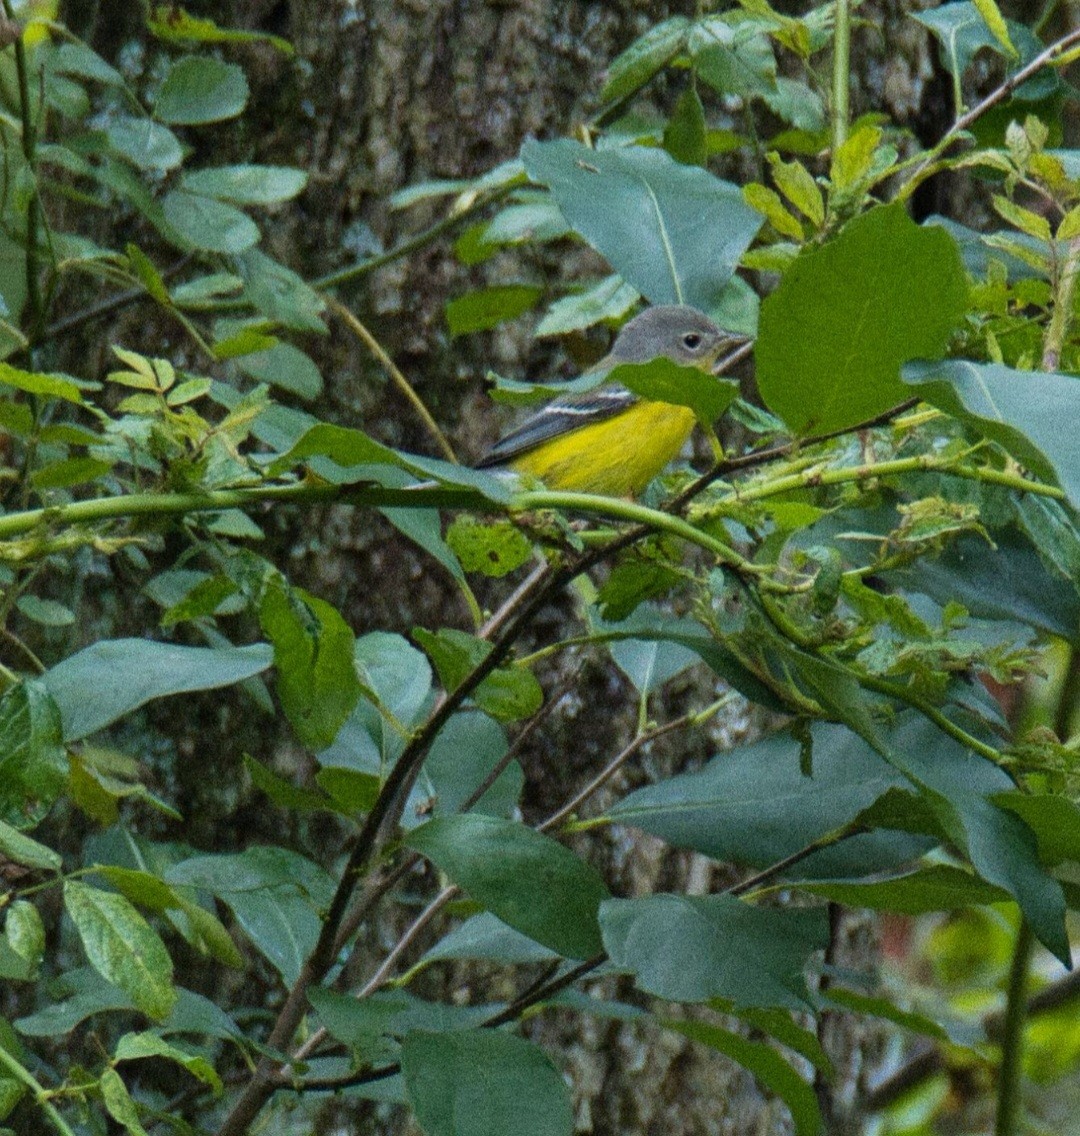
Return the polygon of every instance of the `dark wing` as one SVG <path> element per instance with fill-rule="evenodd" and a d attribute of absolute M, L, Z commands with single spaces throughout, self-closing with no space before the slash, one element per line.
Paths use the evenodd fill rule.
<path fill-rule="evenodd" d="M 485 468 L 507 464 L 516 458 L 561 435 L 618 415 L 638 402 L 638 397 L 625 388 L 615 384 L 600 387 L 581 395 L 557 398 L 525 421 L 517 428 L 499 440 L 477 464 L 476 468 Z"/>

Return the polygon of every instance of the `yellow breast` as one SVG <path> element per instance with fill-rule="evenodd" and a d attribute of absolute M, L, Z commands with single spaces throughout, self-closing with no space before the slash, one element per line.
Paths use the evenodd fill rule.
<path fill-rule="evenodd" d="M 661 402 L 641 401 L 617 416 L 564 434 L 520 456 L 510 463 L 511 468 L 539 479 L 550 489 L 623 497 L 636 495 L 678 454 L 692 430 L 696 420 L 693 410 Z"/>

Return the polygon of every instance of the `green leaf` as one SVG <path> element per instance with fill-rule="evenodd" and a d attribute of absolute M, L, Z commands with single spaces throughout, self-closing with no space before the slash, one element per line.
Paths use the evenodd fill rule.
<path fill-rule="evenodd" d="M 27 900 L 18 899 L 11 903 L 7 910 L 4 932 L 7 943 L 14 952 L 30 966 L 32 978 L 43 957 L 46 944 L 46 935 L 44 925 L 37 908 Z"/>
<path fill-rule="evenodd" d="M 639 989 L 671 1001 L 697 1002 L 723 997 L 738 1006 L 777 1007 L 806 1012 L 811 1006 L 804 976 L 810 955 L 829 944 L 828 919 L 824 908 L 813 910 L 778 910 L 755 907 L 727 895 L 692 896 L 657 894 L 637 900 L 608 899 L 599 907 L 604 946 L 614 966 L 632 972 Z"/>
<path fill-rule="evenodd" d="M 152 1032 L 128 1033 L 119 1039 L 115 1053 L 115 1062 L 153 1058 L 164 1058 L 183 1068 L 212 1090 L 215 1096 L 220 1095 L 223 1087 L 221 1079 L 207 1058 L 180 1049 Z"/>
<path fill-rule="evenodd" d="M 1055 866 L 1066 861 L 1080 862 L 1080 806 L 1066 797 L 1054 795 L 1031 795 L 1011 790 L 993 797 L 995 804 L 1019 816 L 1036 836 L 1040 861 L 1047 866 Z"/>
<path fill-rule="evenodd" d="M 551 962 L 559 957 L 556 953 L 508 926 L 489 912 L 482 912 L 471 917 L 437 942 L 423 957 L 423 963 L 453 959 L 467 959 L 491 961 L 512 965 Z"/>
<path fill-rule="evenodd" d="M 445 308 L 446 317 L 452 338 L 469 333 L 491 329 L 502 323 L 516 318 L 535 306 L 543 294 L 543 287 L 526 284 L 495 285 L 471 291 L 448 302 Z"/>
<path fill-rule="evenodd" d="M 292 199 L 302 192 L 309 178 L 305 171 L 291 167 L 254 165 L 249 164 L 207 168 L 187 173 L 181 179 L 181 187 L 190 192 L 240 205 L 268 205 Z"/>
<path fill-rule="evenodd" d="M 707 311 L 713 310 L 740 259 L 763 223 L 759 214 L 744 203 L 739 188 L 699 168 L 682 165 L 661 150 L 633 146 L 597 152 L 568 139 L 544 143 L 531 141 L 522 146 L 522 157 L 531 178 L 550 187 L 563 214 L 576 231 L 608 260 L 625 281 L 655 304 L 688 303 Z"/>
<path fill-rule="evenodd" d="M 14 828 L 32 826 L 47 813 L 63 789 L 68 771 L 67 755 L 61 743 L 61 714 L 46 685 L 41 680 L 21 681 L 8 688 L 0 698 L 0 816 Z M 23 844 L 23 855 L 32 851 Z"/>
<path fill-rule="evenodd" d="M 16 607 L 28 619 L 43 626 L 54 627 L 69 626 L 75 622 L 75 614 L 65 606 L 55 601 L 28 594 L 20 597 L 16 602 Z"/>
<path fill-rule="evenodd" d="M 43 398 L 58 398 L 80 405 L 84 400 L 79 386 L 67 376 L 22 371 L 4 362 L 0 362 L 0 384 L 12 387 Z"/>
<path fill-rule="evenodd" d="M 242 68 L 210 57 L 200 56 L 185 56 L 172 64 L 158 92 L 154 109 L 157 120 L 173 125 L 193 125 L 221 121 L 236 117 L 245 109 L 249 92 L 247 81 Z"/>
<path fill-rule="evenodd" d="M 85 44 L 80 42 L 66 42 L 60 44 L 49 58 L 48 65 L 49 69 L 60 74 L 73 75 L 118 87 L 124 85 L 123 75 Z"/>
<path fill-rule="evenodd" d="M 826 432 L 853 426 L 899 403 L 910 394 L 900 379 L 899 366 L 910 359 L 940 354 L 967 304 L 967 285 L 959 254 L 951 238 L 940 228 L 921 229 L 908 219 L 900 205 L 876 208 L 848 223 L 837 238 L 824 247 L 805 250 L 786 273 L 776 291 L 763 302 L 756 352 L 758 385 L 765 403 L 797 433 Z"/>
<path fill-rule="evenodd" d="M 309 401 L 318 397 L 323 391 L 323 381 L 321 373 L 311 357 L 292 344 L 278 343 L 267 350 L 246 354 L 237 360 L 238 368 L 253 379 L 273 385 Z"/>
<path fill-rule="evenodd" d="M 265 794 L 277 805 L 284 808 L 300 811 L 336 811 L 338 806 L 334 800 L 320 792 L 295 785 L 292 781 L 280 776 L 249 755 L 244 755 L 244 764 L 255 787 Z"/>
<path fill-rule="evenodd" d="M 105 135 L 112 150 L 138 168 L 159 171 L 171 170 L 181 164 L 185 151 L 176 135 L 166 127 L 147 118 L 138 118 L 126 115 L 119 115 L 108 120 L 105 129 Z"/>
<path fill-rule="evenodd" d="M 693 849 L 716 860 L 762 868 L 778 862 L 854 822 L 861 813 L 891 789 L 909 789 L 905 777 L 843 727 L 821 723 L 812 728 L 813 748 L 812 775 L 802 773 L 799 741 L 785 731 L 748 746 L 737 747 L 712 760 L 701 770 L 680 774 L 632 792 L 607 812 L 611 820 L 635 826 L 676 846 Z M 859 836 L 812 857 L 793 869 L 795 876 L 864 875 L 896 865 L 888 842 Z M 901 854 L 904 860 L 919 849 L 906 842 Z"/>
<path fill-rule="evenodd" d="M 994 532 L 995 547 L 989 547 L 982 537 L 966 534 L 954 541 L 937 557 L 924 557 L 898 575 L 906 590 L 924 593 L 943 606 L 950 601 L 960 602 L 974 618 L 1025 623 L 1075 642 L 1080 641 L 1080 597 L 1073 585 L 1048 571 L 1032 544 L 1013 527 Z"/>
<path fill-rule="evenodd" d="M 804 1080 L 788 1062 L 766 1043 L 748 1040 L 729 1030 L 702 1021 L 677 1021 L 668 1019 L 663 1022 L 665 1027 L 720 1052 L 748 1070 L 762 1087 L 776 1094 L 789 1109 L 797 1136 L 815 1136 L 823 1130 L 823 1123 L 814 1087 Z"/>
<path fill-rule="evenodd" d="M 30 480 L 35 489 L 41 490 L 66 488 L 96 480 L 113 468 L 113 462 L 100 460 L 89 457 L 76 457 L 53 462 L 40 467 L 31 474 Z"/>
<path fill-rule="evenodd" d="M 849 990 L 830 985 L 825 993 L 826 999 L 854 1012 L 883 1019 L 918 1034 L 943 1042 L 948 1040 L 948 1035 L 942 1027 L 924 1015 L 901 1009 L 885 998 L 865 996 Z"/>
<path fill-rule="evenodd" d="M 62 866 L 62 859 L 59 853 L 31 838 L 0 819 L 0 852 L 7 859 L 17 864 L 44 871 L 59 871 Z"/>
<path fill-rule="evenodd" d="M 516 1136 L 571 1136 L 574 1128 L 570 1094 L 561 1074 L 539 1048 L 512 1034 L 487 1030 L 473 1030 L 448 1033 L 412 1032 L 403 1041 L 401 1062 L 408 1099 L 426 1136 L 494 1136 L 512 1133 Z"/>
<path fill-rule="evenodd" d="M 101 976 L 125 992 L 139 1009 L 155 1020 L 164 1020 L 174 1007 L 177 995 L 172 983 L 172 962 L 159 936 L 123 896 L 99 890 L 69 878 L 64 885 L 65 907 L 76 927 L 88 959 Z"/>
<path fill-rule="evenodd" d="M 473 813 L 434 819 L 408 835 L 407 844 L 432 861 L 472 897 L 508 925 L 567 958 L 588 959 L 602 950 L 596 911 L 608 892 L 598 872 L 557 842 L 518 823 Z"/>
<path fill-rule="evenodd" d="M 912 12 L 912 17 L 932 31 L 942 44 L 945 67 L 958 78 L 963 75 L 979 50 L 989 48 L 1002 55 L 1007 51 L 1015 53 L 1010 44 L 1003 52 L 1004 42 L 997 38 L 981 12 L 979 3 L 946 3 L 930 11 Z"/>
<path fill-rule="evenodd" d="M 129 1136 L 149 1136 L 140 1122 L 137 1105 L 130 1095 L 116 1068 L 108 1067 L 102 1073 L 99 1084 L 103 1102 L 109 1115 L 126 1130 Z"/>
<path fill-rule="evenodd" d="M 536 337 L 563 335 L 573 331 L 582 330 L 602 321 L 619 319 L 628 313 L 641 296 L 616 274 L 608 276 L 584 291 L 566 296 L 551 305 L 535 330 Z"/>
<path fill-rule="evenodd" d="M 434 816 L 448 816 L 461 812 L 466 801 L 485 780 L 506 753 L 508 747 L 505 732 L 499 724 L 485 713 L 465 711 L 455 714 L 439 733 L 424 764 L 415 795 L 427 804 L 427 813 L 420 820 L 430 819 L 430 805 L 434 800 Z M 520 764 L 512 761 L 470 811 L 486 815 L 512 817 L 518 803 L 524 779 Z"/>
<path fill-rule="evenodd" d="M 604 103 L 623 99 L 637 91 L 684 48 L 690 23 L 684 16 L 673 16 L 652 27 L 611 62 L 606 81 L 599 96 Z"/>
<path fill-rule="evenodd" d="M 325 333 L 326 328 L 320 317 L 325 308 L 325 300 L 295 272 L 254 247 L 235 257 L 235 267 L 244 283 L 246 299 L 263 315 L 295 330 Z"/>
<path fill-rule="evenodd" d="M 707 84 L 723 95 L 746 98 L 775 96 L 777 91 L 776 62 L 769 39 L 754 21 L 731 23 L 725 14 L 698 20 L 691 30 L 689 46 L 693 71 Z"/>
<path fill-rule="evenodd" d="M 154 699 L 170 695 L 233 685 L 268 669 L 273 660 L 271 646 L 261 643 L 244 647 L 198 648 L 138 639 L 101 640 L 60 662 L 43 676 L 42 682 L 60 710 L 65 741 L 79 740 L 107 726 Z"/>
<path fill-rule="evenodd" d="M 675 160 L 688 165 L 704 166 L 708 156 L 706 140 L 706 123 L 703 105 L 695 87 L 690 85 L 684 91 L 677 102 L 664 132 L 663 140 L 664 148 Z"/>
<path fill-rule="evenodd" d="M 323 913 L 330 902 L 334 889 L 334 882 L 317 864 L 283 848 L 252 846 L 241 853 L 192 857 L 169 868 L 165 875 L 168 884 L 189 886 L 210 892 L 230 907 L 238 922 L 255 946 L 279 971 L 287 984 L 295 982 L 318 937 Z"/>
<path fill-rule="evenodd" d="M 1080 503 L 1080 460 L 1071 423 L 1080 406 L 1080 379 L 1056 373 L 1013 370 L 998 364 L 978 364 L 961 359 L 932 364 L 911 364 L 904 369 L 904 379 L 918 396 L 966 423 L 982 435 L 998 443 L 1037 476 L 1061 485 L 1075 509 Z"/>
<path fill-rule="evenodd" d="M 274 647 L 274 663 L 277 674 L 277 691 L 284 711 L 302 744 L 317 752 L 331 744 L 361 696 L 361 688 L 354 664 L 355 639 L 351 630 L 333 606 L 298 589 L 289 589 L 275 581 L 265 591 L 260 608 L 260 624 Z"/>
<path fill-rule="evenodd" d="M 960 908 L 1001 902 L 1008 899 L 1007 893 L 1000 888 L 986 883 L 966 870 L 946 865 L 934 865 L 907 874 L 870 883 L 832 882 L 803 884 L 801 889 L 853 908 L 864 908 L 917 915 L 935 911 L 952 911 Z"/>
<path fill-rule="evenodd" d="M 257 225 L 244 213 L 230 204 L 211 198 L 177 189 L 167 193 L 161 202 L 164 219 L 188 247 L 204 251 L 223 253 L 240 253 L 258 243 L 261 235 Z"/>
<path fill-rule="evenodd" d="M 613 368 L 608 375 L 609 380 L 620 383 L 643 398 L 692 408 L 702 422 L 710 424 L 716 421 L 739 395 L 739 386 L 736 381 L 721 378 L 692 367 L 681 366 L 666 358 L 658 358 L 646 363 L 623 363 Z"/>
<path fill-rule="evenodd" d="M 286 39 L 266 32 L 222 28 L 211 19 L 194 17 L 177 5 L 170 3 L 156 6 L 152 18 L 147 19 L 147 28 L 157 38 L 168 43 L 268 43 L 286 55 L 293 56 L 296 50 Z"/>
<path fill-rule="evenodd" d="M 446 540 L 466 572 L 479 572 L 490 577 L 502 577 L 528 562 L 532 555 L 532 545 L 519 528 L 509 522 L 486 524 L 466 513 L 455 518 L 447 531 Z"/>

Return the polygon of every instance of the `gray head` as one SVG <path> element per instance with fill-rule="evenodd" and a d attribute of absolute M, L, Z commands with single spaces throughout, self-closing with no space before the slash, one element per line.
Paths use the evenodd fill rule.
<path fill-rule="evenodd" d="M 644 362 L 660 357 L 666 357 L 681 365 L 709 371 L 722 353 L 744 341 L 745 337 L 726 331 L 697 309 L 687 305 L 662 305 L 649 308 L 632 319 L 619 332 L 608 357 L 612 363 Z"/>

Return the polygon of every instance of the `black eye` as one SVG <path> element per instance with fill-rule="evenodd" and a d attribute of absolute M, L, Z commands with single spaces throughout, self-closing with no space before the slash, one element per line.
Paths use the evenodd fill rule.
<path fill-rule="evenodd" d="M 702 336 L 696 332 L 691 332 L 684 335 L 682 340 L 683 345 L 689 350 L 693 351 L 700 347 L 702 340 Z"/>

